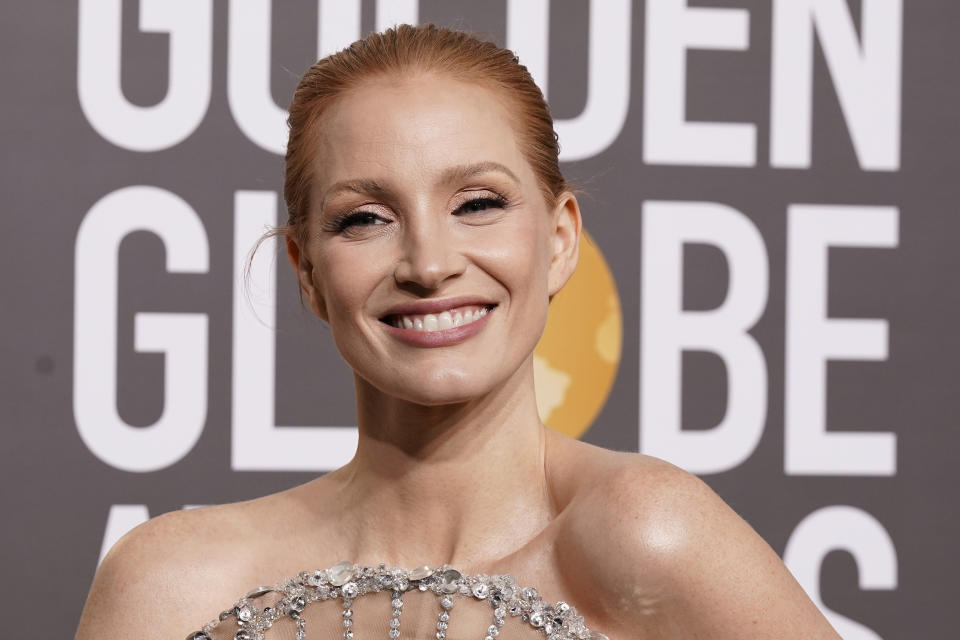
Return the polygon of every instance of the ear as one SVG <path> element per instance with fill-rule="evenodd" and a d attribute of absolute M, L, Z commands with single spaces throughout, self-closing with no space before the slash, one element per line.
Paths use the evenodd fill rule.
<path fill-rule="evenodd" d="M 324 321 L 328 321 L 327 311 L 324 299 L 313 279 L 313 266 L 304 254 L 296 240 L 291 234 L 286 234 L 286 245 L 288 259 L 298 278 L 301 293 L 306 295 L 310 306 L 316 315 Z"/>
<path fill-rule="evenodd" d="M 552 213 L 551 243 L 552 253 L 548 282 L 549 295 L 551 299 L 566 283 L 572 275 L 577 265 L 579 253 L 579 241 L 582 228 L 582 221 L 578 203 L 573 193 L 565 190 L 559 197 L 556 205 Z"/>

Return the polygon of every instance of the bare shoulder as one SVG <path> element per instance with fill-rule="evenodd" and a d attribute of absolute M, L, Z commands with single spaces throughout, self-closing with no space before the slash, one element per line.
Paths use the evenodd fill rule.
<path fill-rule="evenodd" d="M 627 452 L 587 452 L 597 464 L 588 465 L 589 478 L 571 505 L 570 521 L 558 543 L 565 558 L 573 559 L 583 575 L 597 576 L 593 590 L 598 597 L 593 606 L 621 630 L 639 638 L 707 637 L 714 638 L 839 638 L 768 544 L 709 487 L 696 476 L 657 458 Z"/>
<path fill-rule="evenodd" d="M 264 506 L 253 502 L 171 512 L 156 517 L 130 531 L 107 553 L 96 574 L 80 622 L 76 638 L 82 640 L 104 637 L 122 637 L 135 636 L 146 640 L 180 638 L 197 629 L 235 600 L 249 586 L 244 562 L 237 561 L 245 552 L 250 552 L 251 536 L 246 533 L 253 513 Z"/>

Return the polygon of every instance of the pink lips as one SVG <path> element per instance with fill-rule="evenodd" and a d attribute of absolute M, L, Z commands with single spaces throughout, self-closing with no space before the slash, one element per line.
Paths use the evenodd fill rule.
<path fill-rule="evenodd" d="M 396 327 L 387 323 L 383 323 L 384 328 L 390 335 L 407 344 L 418 347 L 438 347 L 454 345 L 464 341 L 481 331 L 496 308 L 496 306 L 479 319 L 467 324 L 448 329 L 433 331 L 421 331 Z M 440 302 L 444 302 L 443 306 L 430 305 L 430 310 L 425 310 L 426 305 L 410 305 L 402 307 L 396 307 L 394 313 L 421 314 L 442 311 L 469 304 L 478 304 L 474 299 L 469 302 L 459 302 L 467 299 L 454 299 Z M 451 306 L 450 301 L 456 302 Z"/>

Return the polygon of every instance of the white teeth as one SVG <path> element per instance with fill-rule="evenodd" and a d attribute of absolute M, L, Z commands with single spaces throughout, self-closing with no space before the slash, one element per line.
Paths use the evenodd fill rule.
<path fill-rule="evenodd" d="M 435 331 L 440 331 L 468 324 L 476 321 L 488 314 L 489 309 L 484 307 L 475 309 L 464 308 L 451 311 L 444 311 L 438 314 L 430 314 L 406 316 L 396 316 L 391 319 L 392 325 L 399 328 L 430 332 Z"/>

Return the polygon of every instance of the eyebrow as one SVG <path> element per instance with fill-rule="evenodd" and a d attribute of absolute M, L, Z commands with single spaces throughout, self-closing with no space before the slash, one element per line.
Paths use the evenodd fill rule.
<path fill-rule="evenodd" d="M 494 172 L 498 172 L 504 174 L 519 185 L 520 180 L 508 167 L 500 163 L 493 161 L 483 161 L 478 163 L 463 165 L 456 165 L 445 170 L 441 176 L 441 183 L 446 184 L 460 180 L 468 179 L 485 173 Z"/>
<path fill-rule="evenodd" d="M 487 173 L 495 172 L 503 174 L 519 185 L 520 181 L 514 172 L 505 165 L 494 161 L 483 161 L 477 163 L 457 165 L 444 170 L 440 178 L 440 184 L 448 184 L 472 178 Z M 352 179 L 338 182 L 331 186 L 324 194 L 321 200 L 321 210 L 327 199 L 342 192 L 352 192 L 360 194 L 369 194 L 381 197 L 391 195 L 391 190 L 374 179 Z"/>
<path fill-rule="evenodd" d="M 391 194 L 388 189 L 376 181 L 371 179 L 357 179 L 353 180 L 341 181 L 335 184 L 323 194 L 320 204 L 320 209 L 323 210 L 326 202 L 329 198 L 343 192 L 352 192 L 360 194 L 372 194 L 381 197 Z"/>

